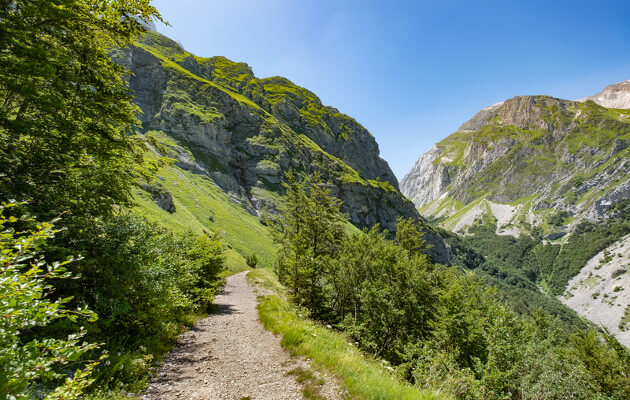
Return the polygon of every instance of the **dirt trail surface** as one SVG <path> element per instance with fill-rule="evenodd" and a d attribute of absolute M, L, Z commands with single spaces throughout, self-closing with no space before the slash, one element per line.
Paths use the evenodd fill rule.
<path fill-rule="evenodd" d="M 246 271 L 227 278 L 225 289 L 215 300 L 214 312 L 211 316 L 199 321 L 193 329 L 181 336 L 173 350 L 166 356 L 153 381 L 142 398 L 148 400 L 160 399 L 223 400 L 290 400 L 302 399 L 302 385 L 297 382 L 294 376 L 286 373 L 297 368 L 310 368 L 307 362 L 291 356 L 280 346 L 280 339 L 264 329 L 258 318 L 256 296 L 246 280 Z M 324 397 L 331 400 L 340 398 L 332 384 L 325 384 L 322 389 Z"/>

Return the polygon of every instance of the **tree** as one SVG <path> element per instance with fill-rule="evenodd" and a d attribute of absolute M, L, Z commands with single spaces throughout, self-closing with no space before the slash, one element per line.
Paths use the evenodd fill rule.
<path fill-rule="evenodd" d="M 330 257 L 338 247 L 344 235 L 345 218 L 340 211 L 341 201 L 332 196 L 330 191 L 317 172 L 305 180 L 298 181 L 293 171 L 289 171 L 286 176 L 287 182 L 283 184 L 287 192 L 287 201 L 281 212 L 279 223 L 279 232 L 276 239 L 281 246 L 278 257 L 277 270 L 280 280 L 287 285 L 297 302 L 308 307 L 317 314 L 323 313 L 324 301 L 322 290 L 325 284 L 324 271 Z"/>
<path fill-rule="evenodd" d="M 0 4 L 0 198 L 28 201 L 28 208 L 42 219 L 48 219 L 68 211 L 64 224 L 78 218 L 89 219 L 111 214 L 117 205 L 130 204 L 130 190 L 137 176 L 144 173 L 140 153 L 128 135 L 137 121 L 135 115 L 140 110 L 130 102 L 132 95 L 125 80 L 125 70 L 109 58 L 108 51 L 114 46 L 124 47 L 144 29 L 139 22 L 161 17 L 148 0 L 2 0 Z"/>

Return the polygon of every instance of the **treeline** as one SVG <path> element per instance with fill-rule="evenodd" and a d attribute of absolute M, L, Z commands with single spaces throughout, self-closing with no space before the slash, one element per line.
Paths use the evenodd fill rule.
<path fill-rule="evenodd" d="M 317 175 L 302 181 L 289 172 L 286 185 L 288 200 L 278 224 L 280 249 L 277 264 L 277 275 L 289 290 L 295 302 L 309 310 L 313 318 L 344 331 L 365 351 L 391 362 L 401 376 L 418 385 L 446 391 L 461 399 L 594 399 L 624 399 L 630 397 L 630 353 L 610 335 L 588 330 L 569 333 L 559 327 L 558 320 L 541 310 L 525 315 L 517 313 L 498 299 L 496 290 L 488 287 L 473 274 L 466 274 L 461 269 L 434 264 L 425 254 L 421 228 L 412 221 L 399 220 L 395 241 L 377 227 L 355 234 L 347 234 L 343 228 L 346 220 L 340 212 L 340 205 Z"/>
<path fill-rule="evenodd" d="M 0 398 L 21 399 L 39 398 L 60 399 L 86 398 L 86 393 L 112 389 L 138 390 L 148 377 L 154 357 L 164 351 L 184 325 L 190 325 L 197 314 L 206 312 L 220 283 L 219 273 L 224 263 L 222 244 L 212 235 L 200 232 L 177 234 L 149 222 L 130 211 L 133 187 L 152 178 L 156 165 L 144 160 L 145 145 L 132 135 L 138 123 L 124 69 L 110 60 L 108 50 L 113 46 L 123 47 L 144 30 L 140 23 L 161 17 L 148 0 L 52 0 L 48 1 L 17 0 L 0 3 L 0 203 Z"/>

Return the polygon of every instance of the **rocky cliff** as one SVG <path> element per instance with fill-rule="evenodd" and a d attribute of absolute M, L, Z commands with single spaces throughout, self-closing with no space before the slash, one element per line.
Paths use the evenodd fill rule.
<path fill-rule="evenodd" d="M 463 231 L 482 215 L 491 215 L 497 222 L 497 233 L 517 235 L 539 226 L 549 235 L 568 231 L 581 220 L 597 221 L 604 218 L 606 210 L 619 200 L 630 197 L 630 110 L 606 108 L 597 104 L 594 100 L 572 101 L 545 96 L 519 96 L 494 105 L 482 110 L 456 132 L 437 144 L 417 161 L 414 167 L 401 181 L 401 191 L 414 202 L 423 214 L 435 218 L 447 229 Z M 600 102 L 614 97 L 618 106 L 630 91 L 630 85 L 625 82 L 608 87 L 602 94 L 594 96 Z"/>
<path fill-rule="evenodd" d="M 594 95 L 583 98 L 577 101 L 582 101 L 591 100 L 604 107 L 611 108 L 626 109 L 630 108 L 630 80 L 625 81 L 607 86 L 603 91 Z"/>
<path fill-rule="evenodd" d="M 252 215 L 261 216 L 267 212 L 274 212 L 283 192 L 281 183 L 285 172 L 290 169 L 307 174 L 318 171 L 332 188 L 334 194 L 343 200 L 343 208 L 353 224 L 362 227 L 378 224 L 393 232 L 398 216 L 419 218 L 414 205 L 400 194 L 397 180 L 387 163 L 379 157 L 378 145 L 371 134 L 355 120 L 332 107 L 323 105 L 316 95 L 282 77 L 257 79 L 247 64 L 233 62 L 223 57 L 201 58 L 188 53 L 177 43 L 155 32 L 147 32 L 131 48 L 114 53 L 115 60 L 131 71 L 130 86 L 135 94 L 134 102 L 141 108 L 142 133 L 155 148 L 177 160 L 176 166 L 209 178 Z M 443 263 L 451 260 L 448 251 L 437 235 L 428 233 L 426 238 L 433 246 L 434 256 Z"/>

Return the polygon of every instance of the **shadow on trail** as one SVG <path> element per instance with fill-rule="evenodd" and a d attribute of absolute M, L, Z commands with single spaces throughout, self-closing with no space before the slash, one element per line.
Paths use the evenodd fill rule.
<path fill-rule="evenodd" d="M 237 308 L 232 305 L 228 304 L 213 304 L 211 308 L 210 309 L 210 314 L 213 315 L 223 315 L 240 314 L 243 312 L 238 311 Z"/>

